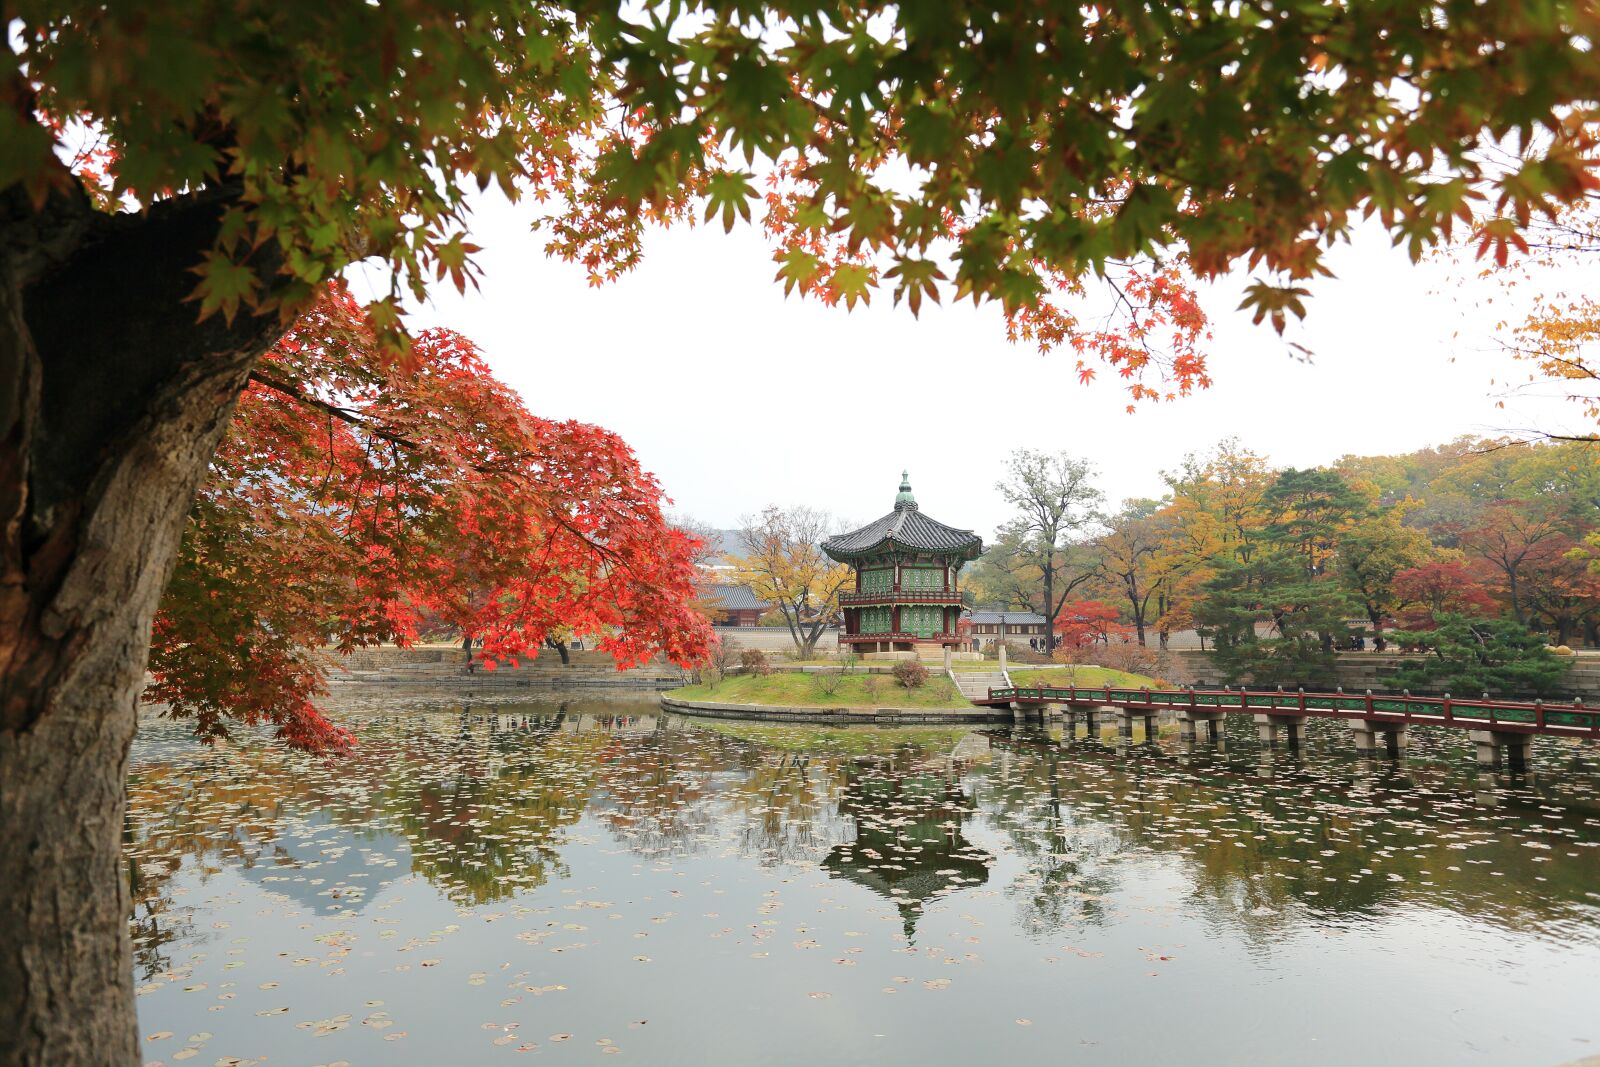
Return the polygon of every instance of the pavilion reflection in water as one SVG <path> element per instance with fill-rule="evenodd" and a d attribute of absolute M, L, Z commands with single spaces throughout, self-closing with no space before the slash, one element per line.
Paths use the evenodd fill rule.
<path fill-rule="evenodd" d="M 992 855 L 964 839 L 963 827 L 975 810 L 975 801 L 963 790 L 961 760 L 920 760 L 909 750 L 878 759 L 854 761 L 846 769 L 846 785 L 837 810 L 854 821 L 855 840 L 834 846 L 821 864 L 833 876 L 859 884 L 890 900 L 900 913 L 907 939 L 914 938 L 916 924 L 929 900 L 986 882 Z"/>

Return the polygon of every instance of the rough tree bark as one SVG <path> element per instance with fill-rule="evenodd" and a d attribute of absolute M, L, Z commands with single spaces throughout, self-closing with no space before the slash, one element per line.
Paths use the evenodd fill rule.
<path fill-rule="evenodd" d="M 0 1067 L 139 1064 L 128 926 L 129 895 L 120 861 L 126 766 L 148 654 L 152 619 L 168 577 L 190 504 L 252 364 L 282 329 L 273 319 L 196 322 L 191 272 L 215 233 L 221 197 L 176 199 L 140 215 L 110 217 L 94 212 L 82 198 L 60 193 L 38 208 L 15 188 L 0 191 L 0 888 Z"/>

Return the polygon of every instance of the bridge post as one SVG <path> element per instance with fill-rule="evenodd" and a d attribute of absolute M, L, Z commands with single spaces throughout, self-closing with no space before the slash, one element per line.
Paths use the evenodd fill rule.
<path fill-rule="evenodd" d="M 1409 733 L 1407 724 L 1357 719 L 1346 720 L 1358 754 L 1370 756 L 1377 754 L 1381 746 L 1389 757 L 1398 758 L 1404 754 L 1409 745 Z"/>
<path fill-rule="evenodd" d="M 1467 733 L 1476 748 L 1476 760 L 1479 767 L 1491 769 L 1503 769 L 1516 773 L 1527 770 L 1532 734 L 1485 730 L 1472 730 Z"/>
<path fill-rule="evenodd" d="M 1304 739 L 1305 716 L 1255 713 L 1253 717 L 1258 729 L 1258 737 L 1262 744 L 1275 748 L 1279 745 L 1280 734 L 1286 739 L 1288 748 L 1299 748 Z"/>
<path fill-rule="evenodd" d="M 1099 736 L 1097 726 L 1097 715 L 1098 707 L 1089 706 L 1082 709 L 1082 713 L 1085 725 L 1087 740 L 1097 740 Z"/>
<path fill-rule="evenodd" d="M 1119 734 L 1122 738 L 1132 740 L 1135 720 L 1142 720 L 1145 733 L 1145 741 L 1150 742 L 1155 740 L 1156 732 L 1154 725 L 1156 713 L 1153 709 L 1129 708 L 1120 708 Z"/>
<path fill-rule="evenodd" d="M 1224 712 L 1189 708 L 1178 710 L 1178 720 L 1180 728 L 1180 740 L 1197 741 L 1201 724 L 1205 724 L 1208 740 L 1221 741 L 1223 736 Z"/>

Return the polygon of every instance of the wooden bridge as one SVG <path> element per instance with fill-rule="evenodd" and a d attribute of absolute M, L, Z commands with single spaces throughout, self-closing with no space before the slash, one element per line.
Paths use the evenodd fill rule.
<path fill-rule="evenodd" d="M 1600 740 L 1600 708 L 1587 708 L 1579 702 L 1564 704 L 1391 695 L 1188 688 L 1168 690 L 1039 686 L 994 687 L 974 704 L 1042 713 L 1055 706 L 1063 708 L 1071 731 L 1082 717 L 1091 736 L 1096 733 L 1096 715 L 1103 710 L 1119 718 L 1122 735 L 1131 738 L 1134 723 L 1142 718 L 1146 737 L 1153 738 L 1156 719 L 1164 713 L 1175 714 L 1182 738 L 1194 741 L 1202 726 L 1212 739 L 1220 738 L 1225 715 L 1251 715 L 1264 744 L 1298 746 L 1303 739 L 1306 720 L 1316 717 L 1348 721 L 1358 752 L 1373 753 L 1381 746 L 1396 757 L 1406 748 L 1410 725 L 1429 725 L 1466 730 L 1476 746 L 1478 763 L 1486 767 L 1524 768 L 1531 737 L 1540 735 Z"/>

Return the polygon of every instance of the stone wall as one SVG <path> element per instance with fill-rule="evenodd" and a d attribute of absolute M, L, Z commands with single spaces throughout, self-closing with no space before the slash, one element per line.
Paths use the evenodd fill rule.
<path fill-rule="evenodd" d="M 467 655 L 459 648 L 431 646 L 402 649 L 388 646 L 356 650 L 346 657 L 330 650 L 321 654 L 329 667 L 329 688 L 335 696 L 358 689 L 391 687 L 434 691 L 456 695 L 492 690 L 528 689 L 533 690 L 625 690 L 660 691 L 684 685 L 685 672 L 661 659 L 619 672 L 613 658 L 604 652 L 576 651 L 569 653 L 570 664 L 563 666 L 557 651 L 544 648 L 536 658 L 521 661 L 516 668 L 504 663 L 492 671 L 475 662 L 469 670 Z"/>
<path fill-rule="evenodd" d="M 756 648 L 771 652 L 785 652 L 794 649 L 794 643 L 787 627 L 716 627 L 715 631 L 722 640 L 738 648 Z M 826 628 L 820 636 L 816 648 L 820 651 L 832 652 L 838 649 L 837 628 Z"/>

